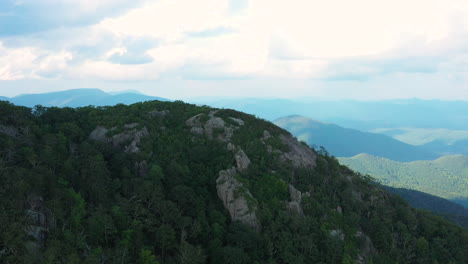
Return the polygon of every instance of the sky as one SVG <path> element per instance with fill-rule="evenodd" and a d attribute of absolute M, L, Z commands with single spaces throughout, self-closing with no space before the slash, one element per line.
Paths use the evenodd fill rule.
<path fill-rule="evenodd" d="M 373 100 L 401 98 L 468 100 L 468 0 L 282 0 L 68 0 L 0 0 L 0 96 L 13 96 L 26 93 L 39 93 L 79 88 L 97 88 L 107 91 L 135 89 L 147 94 L 175 99 L 209 96 L 262 97 L 345 99 Z"/>

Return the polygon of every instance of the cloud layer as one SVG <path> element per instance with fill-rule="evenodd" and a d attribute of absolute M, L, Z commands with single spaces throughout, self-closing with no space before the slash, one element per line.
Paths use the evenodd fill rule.
<path fill-rule="evenodd" d="M 268 90 L 269 96 L 317 96 L 331 98 L 346 97 L 368 99 L 406 97 L 468 99 L 468 88 L 464 91 L 468 78 L 468 3 L 463 0 L 443 0 L 383 1 L 367 0 L 345 1 L 293 0 L 289 1 L 265 0 L 160 0 L 156 1 L 102 0 L 7 0 L 0 8 L 0 92 L 10 96 L 14 93 L 5 90 L 30 80 L 35 80 L 39 89 L 52 82 L 72 88 L 78 83 L 101 85 L 108 89 L 119 89 L 127 82 L 154 95 L 151 86 L 165 84 L 156 91 L 174 97 L 184 91 L 184 96 L 211 95 L 256 95 Z M 237 94 L 231 90 L 238 85 L 250 87 L 249 89 L 238 89 Z"/>

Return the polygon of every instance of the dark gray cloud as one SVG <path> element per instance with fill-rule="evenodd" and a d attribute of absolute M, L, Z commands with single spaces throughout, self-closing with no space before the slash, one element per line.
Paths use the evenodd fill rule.
<path fill-rule="evenodd" d="M 2 0 L 0 7 L 0 37 L 22 35 L 54 29 L 62 27 L 64 28 L 84 26 L 96 23 L 105 18 L 120 15 L 129 9 L 134 8 L 142 4 L 146 0 L 125 0 L 107 1 L 103 4 L 98 4 L 95 9 L 91 10 L 81 9 L 79 1 L 64 3 L 64 1 L 54 0 L 25 0 L 21 1 L 13 0 Z"/>

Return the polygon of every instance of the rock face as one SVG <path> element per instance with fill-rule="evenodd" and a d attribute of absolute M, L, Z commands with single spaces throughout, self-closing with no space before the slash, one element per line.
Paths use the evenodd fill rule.
<path fill-rule="evenodd" d="M 337 238 L 343 241 L 345 237 L 345 235 L 342 230 L 338 229 L 334 230 L 331 230 L 329 234 L 330 234 L 330 236 Z"/>
<path fill-rule="evenodd" d="M 165 110 L 159 111 L 156 110 L 148 112 L 148 116 L 149 115 L 152 117 L 156 117 L 163 118 L 167 115 L 169 114 L 169 110 Z"/>
<path fill-rule="evenodd" d="M 242 149 L 239 149 L 235 155 L 234 154 L 236 162 L 238 171 L 241 172 L 247 170 L 251 162 L 247 155 L 245 153 Z"/>
<path fill-rule="evenodd" d="M 44 248 L 48 236 L 49 230 L 53 226 L 53 222 L 52 217 L 50 211 L 44 204 L 43 198 L 39 196 L 31 196 L 28 201 L 29 203 L 29 207 L 25 214 L 30 218 L 31 223 L 26 230 L 27 234 L 33 238 L 33 240 L 26 244 L 29 251 L 33 251 L 37 249 Z"/>
<path fill-rule="evenodd" d="M 357 231 L 355 235 L 357 239 L 361 240 L 361 247 L 359 248 L 359 252 L 357 256 L 356 263 L 361 264 L 369 263 L 370 260 L 372 256 L 376 255 L 377 252 L 371 240 L 368 236 L 363 233 L 359 231 Z"/>
<path fill-rule="evenodd" d="M 134 165 L 135 175 L 138 175 L 140 177 L 145 177 L 147 173 L 148 169 L 148 165 L 146 160 L 145 160 L 138 162 L 136 161 Z"/>
<path fill-rule="evenodd" d="M 261 231 L 261 226 L 257 218 L 255 200 L 249 191 L 239 181 L 234 178 L 237 173 L 234 167 L 227 170 L 223 170 L 219 172 L 219 176 L 216 181 L 216 185 L 218 197 L 222 200 L 224 206 L 228 211 L 233 221 L 238 221 L 253 228 L 257 231 Z"/>
<path fill-rule="evenodd" d="M 235 130 L 245 123 L 243 120 L 231 117 L 229 118 L 238 124 L 238 125 L 227 124 L 222 118 L 214 116 L 217 111 L 211 111 L 208 115 L 204 114 L 199 114 L 192 117 L 185 122 L 187 126 L 191 127 L 191 133 L 195 135 L 206 135 L 210 139 L 216 139 L 225 142 L 229 142 Z"/>
<path fill-rule="evenodd" d="M 139 130 L 136 127 L 140 124 L 134 123 L 125 125 L 122 132 L 114 135 L 111 137 L 107 137 L 107 133 L 115 130 L 117 128 L 106 129 L 105 127 L 99 126 L 94 130 L 90 133 L 89 138 L 92 140 L 109 143 L 118 148 L 123 148 L 124 152 L 129 153 L 135 153 L 139 151 L 139 147 L 138 146 L 143 138 L 149 135 L 148 131 L 146 127 L 144 127 Z"/>
<path fill-rule="evenodd" d="M 287 145 L 289 148 L 289 152 L 282 153 L 280 157 L 282 161 L 290 161 L 293 167 L 296 168 L 300 167 L 313 168 L 316 166 L 316 162 L 317 154 L 313 150 L 297 141 L 296 139 L 290 136 L 280 135 L 280 138 L 283 144 Z"/>
<path fill-rule="evenodd" d="M 287 208 L 289 212 L 294 213 L 300 215 L 304 215 L 301 203 L 302 203 L 302 198 L 305 197 L 309 197 L 311 193 L 307 192 L 303 193 L 296 189 L 290 184 L 288 187 L 289 192 L 290 196 L 290 202 L 287 202 Z"/>
<path fill-rule="evenodd" d="M 19 132 L 17 128 L 10 126 L 8 126 L 0 125 L 0 133 L 4 134 L 11 137 L 17 137 L 19 134 Z"/>

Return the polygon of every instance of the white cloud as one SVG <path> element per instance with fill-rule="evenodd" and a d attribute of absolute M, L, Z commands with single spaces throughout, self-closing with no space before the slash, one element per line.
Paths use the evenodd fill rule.
<path fill-rule="evenodd" d="M 0 45 L 0 79 L 5 80 L 35 78 L 62 78 L 122 81 L 128 80 L 153 81 L 164 76 L 186 79 L 215 80 L 236 78 L 283 79 L 307 83 L 311 80 L 353 81 L 374 83 L 378 87 L 387 77 L 422 85 L 423 75 L 437 84 L 452 85 L 466 79 L 468 67 L 468 3 L 464 0 L 414 0 L 410 1 L 358 0 L 353 1 L 335 0 L 324 1 L 318 0 L 262 0 L 240 1 L 236 10 L 232 0 L 159 0 L 155 1 L 138 1 L 147 3 L 113 18 L 103 16 L 95 24 L 73 29 L 66 27 L 32 35 L 13 37 L 3 40 L 11 45 Z M 65 13 L 78 16 L 108 9 L 123 9 L 118 6 L 131 5 L 129 0 L 61 0 L 62 7 L 67 6 Z M 29 5 L 39 3 L 50 8 L 60 0 L 45 0 L 38 2 L 27 0 L 22 4 Z M 302 93 L 307 86 L 300 85 L 297 91 Z M 21 42 L 21 47 L 14 47 L 15 40 Z"/>

